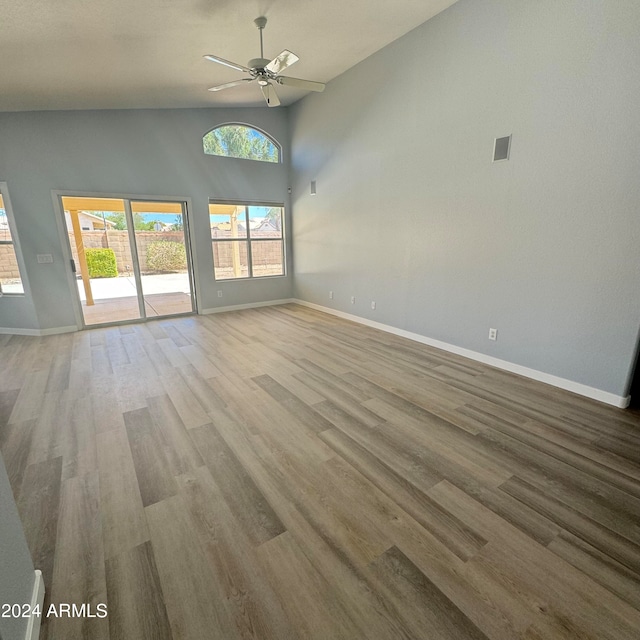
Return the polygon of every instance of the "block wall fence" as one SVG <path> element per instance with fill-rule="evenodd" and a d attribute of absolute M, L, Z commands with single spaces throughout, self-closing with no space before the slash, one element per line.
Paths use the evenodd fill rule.
<path fill-rule="evenodd" d="M 102 231 L 83 231 L 82 235 L 85 248 L 110 248 L 114 251 L 119 276 L 133 273 L 132 259 L 127 231 L 111 230 L 106 232 Z M 267 273 L 273 268 L 275 273 L 279 273 L 282 262 L 281 241 L 257 241 L 252 244 L 253 263 L 254 269 Z M 169 241 L 184 244 L 183 232 L 136 231 L 137 248 L 142 273 L 149 271 L 146 263 L 148 247 L 151 243 L 159 241 Z M 5 282 L 21 278 L 13 245 L 0 245 L 0 282 Z M 228 270 L 232 269 L 232 242 L 219 242 L 214 244 L 214 251 L 216 262 L 220 269 Z M 78 256 L 74 236 L 70 232 L 69 237 L 73 259 L 78 263 Z M 240 242 L 240 262 L 244 265 L 247 260 L 246 242 Z"/>

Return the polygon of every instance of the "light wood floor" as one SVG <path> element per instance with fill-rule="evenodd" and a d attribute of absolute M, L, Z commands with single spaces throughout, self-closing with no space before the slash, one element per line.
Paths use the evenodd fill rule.
<path fill-rule="evenodd" d="M 44 571 L 48 602 L 107 603 L 107 619 L 48 619 L 42 639 L 187 639 L 450 640 L 635 639 L 640 637 L 640 415 L 595 403 L 443 352 L 294 305 L 198 317 L 189 317 L 40 338 L 0 336 L 0 443 L 36 566 Z"/>

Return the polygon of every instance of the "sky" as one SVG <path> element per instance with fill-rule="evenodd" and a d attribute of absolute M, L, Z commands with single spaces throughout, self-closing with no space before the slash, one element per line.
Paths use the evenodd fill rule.
<path fill-rule="evenodd" d="M 159 221 L 166 224 L 173 224 L 177 222 L 177 216 L 180 214 L 170 213 L 142 213 L 141 215 L 144 222 L 155 221 Z M 264 218 L 269 210 L 269 207 L 254 206 L 249 206 L 249 215 L 252 220 Z M 229 215 L 223 214 L 211 214 L 210 219 L 211 223 L 218 223 L 229 222 Z M 97 212 L 92 212 L 97 215 L 101 215 Z"/>

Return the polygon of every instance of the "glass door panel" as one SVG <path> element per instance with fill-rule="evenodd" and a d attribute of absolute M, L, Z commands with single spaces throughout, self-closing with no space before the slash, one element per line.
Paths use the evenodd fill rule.
<path fill-rule="evenodd" d="M 139 289 L 135 275 L 135 252 L 132 246 L 125 200 L 112 198 L 78 197 L 63 196 L 62 201 L 84 320 L 86 325 L 93 325 L 139 319 L 143 317 L 139 300 Z"/>
<path fill-rule="evenodd" d="M 183 203 L 172 201 L 130 201 L 140 275 L 142 297 L 146 318 L 194 312 L 193 288 L 191 279 L 190 256 L 186 239 L 186 219 Z"/>

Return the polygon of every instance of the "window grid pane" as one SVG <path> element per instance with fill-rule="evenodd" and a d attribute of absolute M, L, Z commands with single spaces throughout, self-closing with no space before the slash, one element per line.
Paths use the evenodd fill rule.
<path fill-rule="evenodd" d="M 9 227 L 8 218 L 6 211 L 4 208 L 4 203 L 1 193 L 0 195 L 0 242 L 12 242 L 11 232 Z"/>
<path fill-rule="evenodd" d="M 212 243 L 214 262 L 215 279 L 220 280 L 250 277 L 249 270 L 248 243 L 243 240 L 214 240 Z"/>
<path fill-rule="evenodd" d="M 281 240 L 254 240 L 250 242 L 251 252 L 251 259 L 252 273 L 253 277 L 260 277 L 284 275 L 283 247 Z"/>
<path fill-rule="evenodd" d="M 246 238 L 248 234 L 247 231 L 246 208 L 241 209 L 237 208 L 241 210 L 228 214 L 216 214 L 210 216 L 211 222 L 210 226 L 212 239 L 227 239 Z"/>
<path fill-rule="evenodd" d="M 3 196 L 0 192 L 0 289 L 3 294 L 24 294 L 24 288 L 20 273 L 14 244 L 9 224 L 8 215 Z"/>
<path fill-rule="evenodd" d="M 3 294 L 17 293 L 18 294 L 24 294 L 24 289 L 20 274 L 15 251 L 13 244 L 6 244 L 4 243 L 0 245 L 0 284 Z"/>
<path fill-rule="evenodd" d="M 227 204 L 210 203 L 210 222 L 215 280 L 224 280 L 250 278 L 257 278 L 285 275 L 284 259 L 283 214 L 283 206 Z"/>

